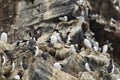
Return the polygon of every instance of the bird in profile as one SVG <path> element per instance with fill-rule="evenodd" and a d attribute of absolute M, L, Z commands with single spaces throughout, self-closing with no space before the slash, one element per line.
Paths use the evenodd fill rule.
<path fill-rule="evenodd" d="M 4 57 L 3 53 L 0 53 L 2 66 L 4 67 L 7 61 L 5 55 Z"/>
<path fill-rule="evenodd" d="M 63 38 L 63 40 L 65 44 L 69 44 L 71 39 L 70 34 L 71 32 L 68 31 L 66 34 L 65 38 Z"/>
<path fill-rule="evenodd" d="M 90 41 L 88 41 L 90 40 L 86 38 L 85 40 L 84 38 L 84 44 L 88 49 L 92 49 L 92 45 Z"/>
<path fill-rule="evenodd" d="M 7 57 L 11 62 L 14 56 L 10 50 L 4 50 L 4 52 L 7 56 Z"/>
<path fill-rule="evenodd" d="M 59 69 L 57 70 L 61 70 L 63 66 L 63 65 L 58 62 L 57 62 L 55 63 L 54 64 L 54 68 Z"/>
<path fill-rule="evenodd" d="M 112 59 L 110 59 L 109 64 L 109 66 L 107 68 L 108 73 L 112 73 L 113 75 L 115 68 L 115 66 Z"/>
<path fill-rule="evenodd" d="M 76 3 L 81 6 L 83 2 L 83 0 L 78 0 Z"/>
<path fill-rule="evenodd" d="M 89 63 L 89 58 L 87 57 L 85 57 L 86 62 L 85 65 L 85 69 L 90 72 L 91 71 L 93 71 L 92 67 Z"/>
<path fill-rule="evenodd" d="M 59 17 L 59 21 L 60 20 L 64 22 L 65 22 L 69 19 L 68 18 L 67 16 L 62 16 L 64 17 Z"/>
<path fill-rule="evenodd" d="M 39 54 L 39 50 L 38 46 L 34 46 L 32 50 L 32 54 L 33 56 L 37 56 Z"/>
<path fill-rule="evenodd" d="M 103 46 L 102 49 L 102 53 L 106 53 L 108 50 L 109 41 L 107 40 Z"/>
<path fill-rule="evenodd" d="M 5 42 L 7 42 L 8 37 L 7 39 L 8 36 L 7 33 L 3 32 L 0 37 L 0 41 L 1 40 Z"/>
<path fill-rule="evenodd" d="M 25 70 L 28 68 L 28 63 L 27 65 L 26 58 L 28 57 L 24 56 L 23 56 L 21 64 L 22 69 Z"/>

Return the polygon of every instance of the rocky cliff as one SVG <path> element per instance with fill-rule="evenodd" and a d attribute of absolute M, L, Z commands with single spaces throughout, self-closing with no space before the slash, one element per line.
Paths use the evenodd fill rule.
<path fill-rule="evenodd" d="M 120 78 L 120 66 L 119 68 L 120 62 L 120 55 L 119 57 L 120 49 L 120 1 L 118 0 L 1 0 L 0 3 L 0 33 L 6 32 L 8 36 L 8 40 L 7 43 L 1 40 L 0 43 L 1 58 L 0 69 L 0 80 L 119 80 Z M 67 44 L 67 42 L 63 40 L 58 42 L 53 45 L 50 44 L 50 38 L 53 34 L 55 29 L 59 30 L 65 40 L 67 35 L 68 36 L 67 32 L 70 32 L 70 39 Z M 23 61 L 23 57 L 26 57 L 27 69 L 21 68 L 21 62 Z M 108 49 L 105 53 L 101 51 L 103 51 L 103 47 L 106 43 L 106 41 L 109 41 Z M 37 56 L 33 55 L 37 49 L 36 47 L 37 45 L 39 50 Z M 88 62 L 88 65 L 92 67 L 90 70 L 86 68 L 86 62 Z M 15 64 L 15 69 L 11 72 L 13 66 L 12 65 L 13 61 Z M 12 53 L 12 58 L 8 57 L 7 53 Z M 16 74 L 20 74 L 20 79 L 16 79 Z M 112 64 L 111 72 L 110 73 L 108 67 Z M 6 60 L 4 66 L 3 64 L 4 60 L 3 55 L 5 56 Z M 97 48 L 99 47 L 99 50 L 97 50 L 95 45 L 98 45 Z M 86 39 L 89 40 L 87 44 L 85 42 Z M 89 41 L 91 42 L 92 46 L 89 46 Z M 33 41 L 31 45 L 31 40 Z M 73 50 L 73 45 L 75 47 Z M 32 38 L 35 37 L 35 40 Z M 74 49 L 77 47 L 77 50 Z"/>

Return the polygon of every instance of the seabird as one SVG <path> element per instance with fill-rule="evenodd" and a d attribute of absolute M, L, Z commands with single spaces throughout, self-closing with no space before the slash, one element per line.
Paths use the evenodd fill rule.
<path fill-rule="evenodd" d="M 78 19 L 84 22 L 85 22 L 85 18 L 82 16 L 77 16 L 76 19 Z"/>
<path fill-rule="evenodd" d="M 22 43 L 25 43 L 29 40 L 20 40 L 22 41 L 18 41 L 16 44 L 16 48 L 17 47 Z"/>
<path fill-rule="evenodd" d="M 37 56 L 39 54 L 39 50 L 38 46 L 34 46 L 32 51 L 32 55 L 35 56 Z"/>
<path fill-rule="evenodd" d="M 28 68 L 28 63 L 27 65 L 26 58 L 28 57 L 24 56 L 23 56 L 21 64 L 22 69 L 25 70 Z"/>
<path fill-rule="evenodd" d="M 12 60 L 14 56 L 13 55 L 10 50 L 5 50 L 4 52 L 7 56 L 9 60 Z"/>
<path fill-rule="evenodd" d="M 89 58 L 87 57 L 85 57 L 86 61 L 85 65 L 85 69 L 88 71 L 93 71 L 93 70 L 89 63 Z"/>
<path fill-rule="evenodd" d="M 13 75 L 13 79 L 17 80 L 21 80 L 22 76 L 22 73 L 21 72 L 17 72 L 19 73 L 14 76 Z"/>
<path fill-rule="evenodd" d="M 112 58 L 111 60 L 110 58 L 109 65 L 107 68 L 108 73 L 113 73 L 114 72 L 114 68 L 115 68 Z"/>
<path fill-rule="evenodd" d="M 71 45 L 70 46 L 72 51 L 75 52 L 79 53 L 80 52 L 76 46 L 74 45 L 76 44 L 72 44 L 73 42 L 74 41 L 70 40 Z"/>
<path fill-rule="evenodd" d="M 106 53 L 108 50 L 109 41 L 107 40 L 103 46 L 102 51 L 102 53 Z"/>
<path fill-rule="evenodd" d="M 83 0 L 80 0 L 76 2 L 77 4 L 81 6 L 83 2 Z"/>
<path fill-rule="evenodd" d="M 42 51 L 41 57 L 45 60 L 47 60 L 47 58 L 48 56 L 46 51 Z"/>
<path fill-rule="evenodd" d="M 7 60 L 6 59 L 4 55 L 2 54 L 4 53 L 0 53 L 2 61 L 2 65 L 5 66 Z"/>
<path fill-rule="evenodd" d="M 42 35 L 43 27 L 39 27 L 35 30 L 34 31 L 35 38 L 36 40 Z"/>
<path fill-rule="evenodd" d="M 29 40 L 29 43 L 27 43 L 31 46 L 29 47 L 33 47 L 36 43 L 35 37 L 31 37 Z"/>
<path fill-rule="evenodd" d="M 3 42 L 7 42 L 7 37 L 8 37 L 7 33 L 3 32 L 1 35 L 0 40 L 5 41 Z"/>
<path fill-rule="evenodd" d="M 87 48 L 92 49 L 92 45 L 90 41 L 88 39 L 84 39 L 84 44 Z"/>
<path fill-rule="evenodd" d="M 69 19 L 68 18 L 67 16 L 62 16 L 64 17 L 59 17 L 59 21 L 60 20 L 64 22 L 65 22 Z"/>
<path fill-rule="evenodd" d="M 55 63 L 54 64 L 54 68 L 59 69 L 57 70 L 61 70 L 62 66 L 63 65 L 58 62 L 57 62 Z"/>
<path fill-rule="evenodd" d="M 61 43 L 62 42 L 62 38 L 60 33 L 58 29 L 55 29 L 53 32 L 52 36 L 50 37 L 51 43 L 54 43 L 52 44 L 59 42 Z"/>
<path fill-rule="evenodd" d="M 72 32 L 67 32 L 65 38 L 63 40 L 65 44 L 69 44 L 71 39 L 70 34 Z"/>
<path fill-rule="evenodd" d="M 15 69 L 15 64 L 12 59 L 11 63 L 12 67 L 11 71 L 12 73 Z"/>

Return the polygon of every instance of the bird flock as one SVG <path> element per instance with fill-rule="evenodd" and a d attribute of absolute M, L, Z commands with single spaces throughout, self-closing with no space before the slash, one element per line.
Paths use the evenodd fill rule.
<path fill-rule="evenodd" d="M 48 38 L 48 40 L 44 41 L 48 46 L 52 48 L 53 47 L 57 44 L 56 43 L 62 44 L 66 46 L 77 55 L 80 54 L 81 50 L 81 49 L 88 50 L 86 49 L 91 50 L 96 53 L 99 52 L 102 54 L 108 54 L 109 49 L 112 48 L 112 43 L 109 42 L 109 40 L 105 41 L 103 46 L 101 47 L 100 47 L 99 43 L 95 38 L 95 33 L 92 32 L 89 28 L 89 26 L 87 22 L 86 23 L 86 18 L 88 18 L 88 10 L 91 9 L 89 2 L 86 0 L 78 0 L 76 3 L 78 6 L 84 8 L 81 12 L 81 16 L 77 16 L 76 19 L 82 22 L 80 26 L 73 28 L 69 28 L 68 31 L 64 32 L 66 33 L 64 35 L 58 28 L 60 27 L 54 28 L 52 32 Z M 29 34 L 30 38 L 27 40 L 20 40 L 16 42 L 14 43 L 16 44 L 9 44 L 11 45 L 15 45 L 11 51 L 11 49 L 5 50 L 4 49 L 1 53 L 0 51 L 0 76 L 2 79 L 0 80 L 5 80 L 9 79 L 12 80 L 22 80 L 22 76 L 23 76 L 25 70 L 27 70 L 29 66 L 29 64 L 30 63 L 26 62 L 28 56 L 24 54 L 22 57 L 22 60 L 18 64 L 20 65 L 20 69 L 18 70 L 16 74 L 12 75 L 13 72 L 17 69 L 16 66 L 15 60 L 18 56 L 13 53 L 15 49 L 19 49 L 19 48 L 21 45 L 24 51 L 29 50 L 32 54 L 32 58 L 37 57 L 40 55 L 44 60 L 47 60 L 47 55 L 44 53 L 48 51 L 45 51 L 41 50 L 37 45 L 37 43 L 36 43 L 39 37 L 43 35 L 42 34 L 39 30 L 33 30 L 34 34 L 33 36 L 30 32 Z M 112 58 L 111 57 L 108 64 L 106 67 L 107 72 L 111 74 L 114 74 L 115 67 L 114 62 Z M 82 56 L 85 58 L 85 62 L 84 67 L 88 72 L 94 71 L 93 67 L 89 64 L 89 57 L 87 56 Z M 2 32 L 0 37 L 0 41 L 4 43 L 8 44 L 8 35 L 6 32 Z M 53 66 L 56 69 L 61 70 L 63 66 L 59 61 L 58 61 L 54 63 Z M 57 19 L 60 20 L 62 22 L 68 22 L 69 18 L 67 15 L 63 15 L 65 16 L 61 16 Z M 79 44 L 79 42 L 74 43 L 75 39 L 76 41 L 80 41 L 74 38 L 73 38 L 72 34 L 78 33 L 77 32 L 82 35 L 77 35 L 78 39 L 80 36 L 81 40 L 81 43 L 83 44 Z M 116 3 L 115 1 L 114 3 Z M 97 17 L 96 15 L 95 17 Z M 74 36 L 76 36 L 75 34 Z M 117 80 L 119 80 L 118 78 Z M 81 46 L 83 47 L 80 47 Z"/>

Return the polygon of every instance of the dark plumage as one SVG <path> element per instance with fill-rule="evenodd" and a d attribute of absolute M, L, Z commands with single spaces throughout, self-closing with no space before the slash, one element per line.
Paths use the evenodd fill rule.
<path fill-rule="evenodd" d="M 9 60 L 12 60 L 14 56 L 13 55 L 11 52 L 12 51 L 6 50 L 4 52 L 7 56 Z"/>
<path fill-rule="evenodd" d="M 109 66 L 107 68 L 108 73 L 111 73 L 113 68 L 113 63 L 112 59 L 110 59 L 109 64 Z"/>
<path fill-rule="evenodd" d="M 36 42 L 35 37 L 31 37 L 31 39 L 29 39 L 29 43 L 28 43 L 30 47 L 31 47 L 35 46 Z"/>
<path fill-rule="evenodd" d="M 41 55 L 44 60 L 47 60 L 47 55 L 43 52 Z"/>
<path fill-rule="evenodd" d="M 28 68 L 28 65 L 26 61 L 26 56 L 23 56 L 22 62 L 22 66 L 24 70 Z"/>
<path fill-rule="evenodd" d="M 94 71 L 91 64 L 89 62 L 89 58 L 87 57 L 85 57 L 86 63 L 84 64 L 88 63 L 89 66 L 86 67 L 89 67 L 91 71 Z"/>

